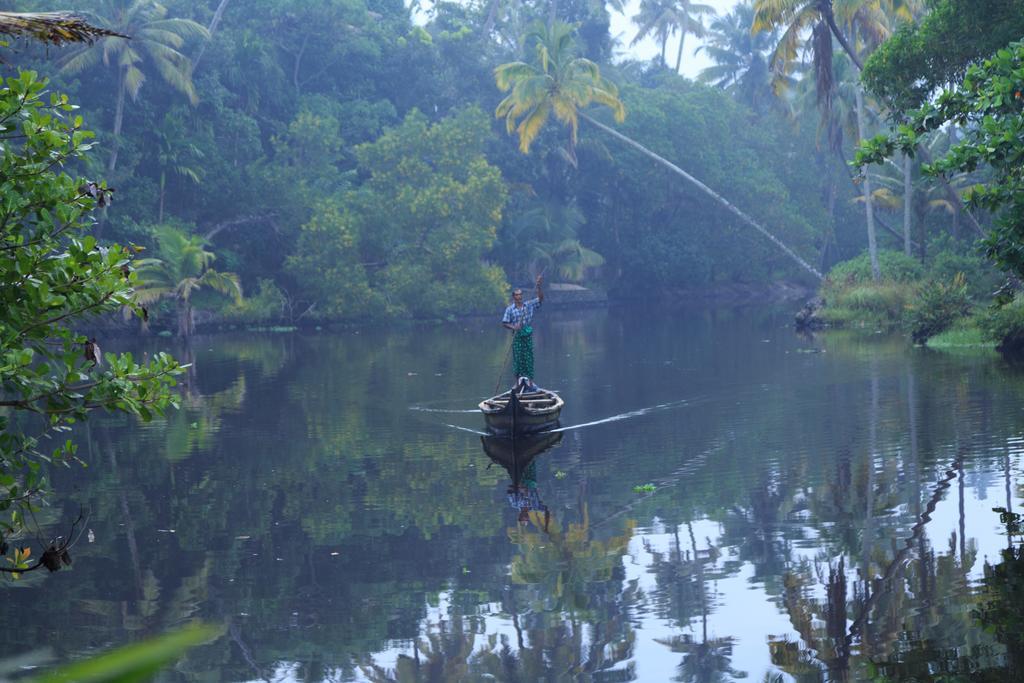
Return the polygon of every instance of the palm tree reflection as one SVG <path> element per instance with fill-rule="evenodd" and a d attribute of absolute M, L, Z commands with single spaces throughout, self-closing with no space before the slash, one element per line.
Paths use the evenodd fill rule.
<path fill-rule="evenodd" d="M 731 665 L 733 639 L 728 637 L 708 637 L 709 598 L 704 567 L 715 564 L 719 552 L 708 540 L 706 549 L 698 550 L 691 521 L 686 524 L 690 542 L 690 551 L 684 552 L 681 547 L 678 524 L 673 530 L 674 542 L 667 556 L 654 551 L 653 569 L 660 592 L 667 597 L 667 607 L 674 621 L 681 625 L 689 625 L 699 611 L 701 621 L 701 632 L 699 641 L 688 633 L 656 641 L 667 646 L 674 652 L 684 654 L 675 680 L 699 683 L 710 683 L 744 677 L 745 673 L 734 670 Z"/>

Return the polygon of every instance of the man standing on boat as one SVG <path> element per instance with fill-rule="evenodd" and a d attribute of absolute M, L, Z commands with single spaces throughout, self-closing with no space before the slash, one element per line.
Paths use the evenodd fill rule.
<path fill-rule="evenodd" d="M 502 325 L 514 333 L 512 345 L 515 378 L 526 377 L 532 380 L 534 371 L 534 363 L 531 321 L 535 310 L 542 305 L 544 297 L 542 286 L 542 275 L 538 275 L 535 282 L 536 288 L 536 298 L 523 302 L 523 291 L 519 288 L 514 289 L 512 295 L 513 299 L 512 304 L 506 308 L 502 318 Z"/>

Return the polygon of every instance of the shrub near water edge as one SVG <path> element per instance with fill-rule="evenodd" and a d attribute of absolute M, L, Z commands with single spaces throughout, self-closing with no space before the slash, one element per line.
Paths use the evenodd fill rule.
<path fill-rule="evenodd" d="M 1019 295 L 1002 307 L 991 309 L 979 317 L 979 326 L 987 338 L 996 342 L 1000 351 L 1016 353 L 1024 349 L 1024 298 Z"/>
<path fill-rule="evenodd" d="M 821 314 L 826 321 L 837 326 L 854 326 L 892 328 L 900 324 L 913 292 L 912 284 L 923 278 L 923 269 L 917 261 L 901 252 L 885 251 L 879 253 L 879 262 L 882 278 L 877 284 L 872 280 L 870 261 L 867 253 L 836 265 L 829 273 L 821 288 L 821 294 L 828 305 Z"/>
<path fill-rule="evenodd" d="M 965 275 L 961 272 L 955 274 L 948 283 L 934 280 L 926 281 L 919 286 L 914 300 L 907 312 L 907 320 L 914 343 L 924 343 L 930 338 L 947 330 L 957 321 L 966 316 L 970 310 L 970 299 Z"/>

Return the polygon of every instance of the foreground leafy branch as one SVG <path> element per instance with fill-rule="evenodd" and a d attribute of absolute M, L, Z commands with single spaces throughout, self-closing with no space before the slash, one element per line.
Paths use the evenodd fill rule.
<path fill-rule="evenodd" d="M 102 184 L 71 176 L 65 168 L 83 157 L 91 146 L 92 134 L 82 129 L 82 120 L 66 96 L 46 92 L 46 83 L 30 71 L 7 79 L 0 91 L 0 138 L 3 142 L 0 164 L 0 512 L 9 512 L 8 519 L 0 519 L 0 548 L 7 550 L 4 540 L 26 532 L 25 517 L 47 492 L 46 465 L 72 461 L 76 446 L 66 436 L 56 439 L 97 408 L 131 413 L 148 420 L 176 402 L 169 390 L 181 366 L 171 357 L 163 353 L 141 366 L 128 354 L 103 354 L 97 341 L 75 331 L 86 319 L 123 308 L 138 309 L 133 296 L 137 278 L 132 265 L 137 249 L 117 245 L 101 246 L 87 232 L 92 224 L 91 211 L 108 205 L 113 191 Z M 13 569 L 24 568 L 26 557 L 6 557 Z M 54 441 L 56 445 L 43 449 L 43 439 Z"/>

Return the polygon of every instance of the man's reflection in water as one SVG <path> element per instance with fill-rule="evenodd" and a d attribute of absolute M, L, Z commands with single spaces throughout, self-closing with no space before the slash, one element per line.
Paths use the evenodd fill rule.
<path fill-rule="evenodd" d="M 540 499 L 537 488 L 536 475 L 536 461 L 534 457 L 524 469 L 519 481 L 510 483 L 507 490 L 507 496 L 510 506 L 518 511 L 517 522 L 524 525 L 529 522 L 529 511 L 535 511 L 543 514 L 544 523 L 543 528 L 547 534 L 550 520 L 550 513 L 548 508 Z"/>

